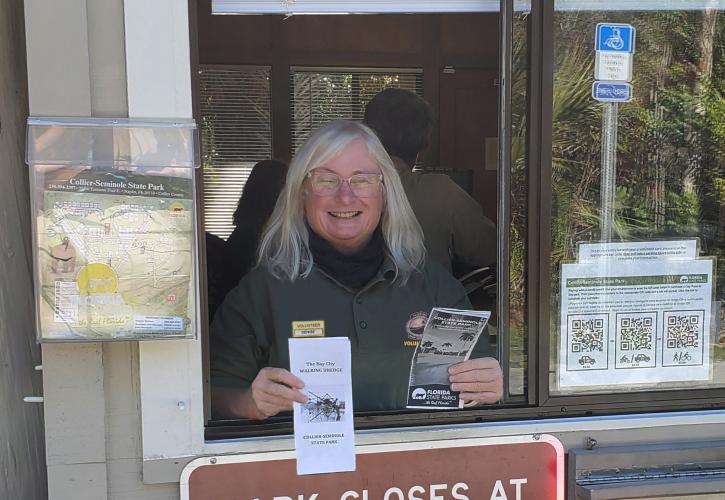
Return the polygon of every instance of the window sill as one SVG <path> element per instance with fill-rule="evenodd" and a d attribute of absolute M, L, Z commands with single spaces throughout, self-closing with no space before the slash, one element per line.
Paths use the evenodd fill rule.
<path fill-rule="evenodd" d="M 600 435 L 609 432 L 621 433 L 630 430 L 638 431 L 646 429 L 659 434 L 664 442 L 675 436 L 693 436 L 695 427 L 702 429 L 705 435 L 721 435 L 722 426 L 725 422 L 725 410 L 698 411 L 628 415 L 580 417 L 479 423 L 381 429 L 357 430 L 356 435 L 357 446 L 452 439 L 494 437 L 527 434 L 552 434 L 559 438 L 567 449 L 573 445 L 581 446 L 585 437 L 590 434 Z M 177 483 L 185 464 L 200 456 L 255 453 L 277 451 L 289 451 L 294 449 L 294 441 L 291 435 L 205 441 L 199 455 L 178 457 L 145 459 L 143 463 L 144 484 Z M 672 428 L 681 428 L 679 433 Z"/>

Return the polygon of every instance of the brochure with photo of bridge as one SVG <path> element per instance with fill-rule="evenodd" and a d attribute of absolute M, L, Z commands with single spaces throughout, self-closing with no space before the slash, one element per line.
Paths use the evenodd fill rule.
<path fill-rule="evenodd" d="M 472 350 L 484 329 L 490 317 L 490 311 L 479 311 L 438 308 L 433 308 L 425 326 L 422 337 L 416 349 L 411 363 L 407 407 L 413 409 L 456 409 L 464 407 L 457 392 L 451 391 L 448 372 L 448 366 L 469 359 Z"/>
<path fill-rule="evenodd" d="M 354 471 L 356 466 L 351 367 L 351 351 L 350 340 L 345 337 L 325 337 L 321 338 L 289 338 L 290 371 L 304 382 L 305 386 L 302 390 L 309 400 L 304 404 L 295 402 L 293 407 L 295 448 L 297 457 L 297 471 L 298 475 L 350 471 Z"/>

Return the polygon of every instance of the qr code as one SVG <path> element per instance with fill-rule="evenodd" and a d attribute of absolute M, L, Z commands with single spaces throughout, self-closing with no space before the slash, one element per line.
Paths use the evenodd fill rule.
<path fill-rule="evenodd" d="M 655 332 L 655 323 L 651 316 L 641 316 L 637 317 L 627 316 L 623 317 L 619 316 L 618 320 L 619 346 L 622 351 L 641 350 L 651 350 Z"/>
<path fill-rule="evenodd" d="M 667 316 L 666 321 L 666 342 L 667 348 L 673 349 L 684 348 L 699 348 L 703 325 L 703 320 L 701 315 L 687 312 L 674 312 Z"/>
<path fill-rule="evenodd" d="M 594 318 L 590 319 L 572 319 L 571 326 L 570 332 L 571 336 L 571 348 L 572 352 L 602 352 L 604 349 L 604 320 L 600 318 Z"/>

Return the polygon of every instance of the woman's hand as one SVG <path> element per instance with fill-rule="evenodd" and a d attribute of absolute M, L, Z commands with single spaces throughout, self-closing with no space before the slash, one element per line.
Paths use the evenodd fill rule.
<path fill-rule="evenodd" d="M 303 381 L 286 370 L 281 368 L 265 367 L 260 370 L 249 388 L 245 393 L 243 405 L 246 409 L 245 413 L 248 418 L 262 420 L 275 415 L 282 411 L 291 410 L 293 401 L 303 404 L 309 399 L 300 391 L 304 386 Z"/>
<path fill-rule="evenodd" d="M 503 392 L 503 382 L 502 371 L 498 361 L 492 358 L 478 358 L 451 365 L 448 370 L 452 390 L 460 393 L 460 397 L 465 403 L 482 404 L 492 404 L 497 402 L 501 399 Z"/>

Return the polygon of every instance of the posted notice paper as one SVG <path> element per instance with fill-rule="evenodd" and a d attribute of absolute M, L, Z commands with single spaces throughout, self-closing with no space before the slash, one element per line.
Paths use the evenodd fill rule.
<path fill-rule="evenodd" d="M 694 239 L 674 240 L 630 242 L 580 243 L 578 249 L 578 264 L 603 262 L 607 260 L 619 262 L 634 262 L 680 260 L 692 260 L 698 258 L 697 251 L 698 240 Z"/>
<path fill-rule="evenodd" d="M 459 398 L 459 393 L 451 391 L 448 370 L 450 365 L 469 359 L 471 352 L 490 317 L 491 312 L 437 308 L 433 308 L 425 326 L 422 337 L 412 358 L 408 394 L 407 408 L 428 409 L 452 409 L 463 408 L 463 401 Z"/>
<path fill-rule="evenodd" d="M 307 404 L 293 403 L 295 447 L 297 456 L 297 474 L 311 474 L 350 471 L 354 471 L 356 467 L 351 372 L 351 351 L 349 338 L 344 337 L 327 337 L 323 338 L 289 338 L 290 372 L 304 381 L 305 387 L 301 390 L 308 398 Z"/>
<path fill-rule="evenodd" d="M 561 318 L 558 383 L 560 388 L 627 385 L 654 385 L 662 383 L 702 381 L 712 378 L 711 341 L 712 303 L 715 284 L 715 261 L 711 258 L 696 258 L 696 240 L 590 244 L 580 246 L 579 262 L 561 264 Z"/>

